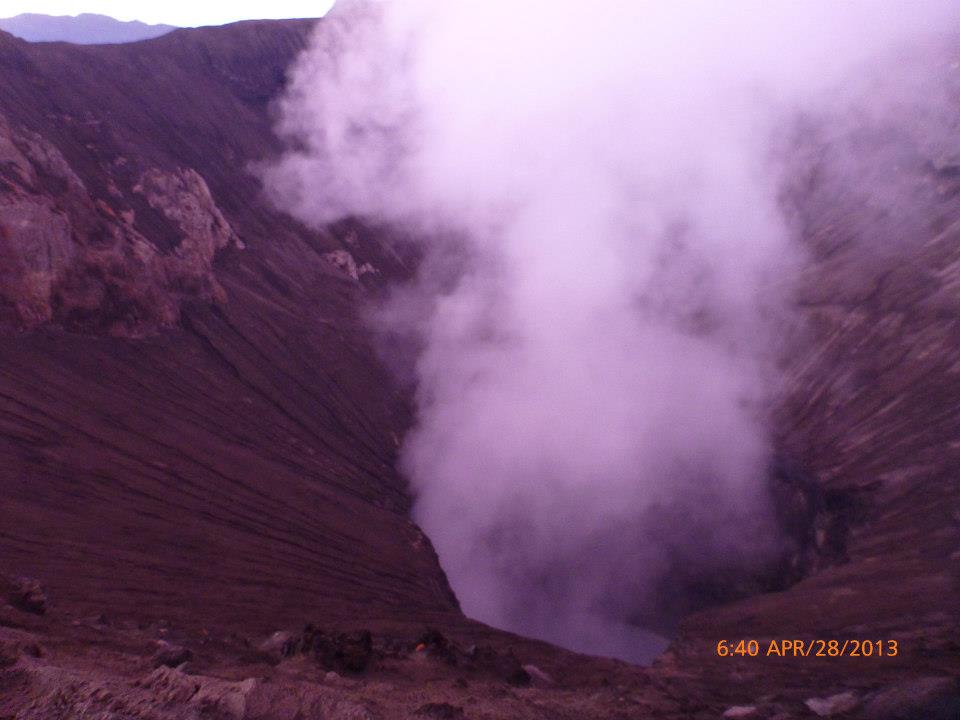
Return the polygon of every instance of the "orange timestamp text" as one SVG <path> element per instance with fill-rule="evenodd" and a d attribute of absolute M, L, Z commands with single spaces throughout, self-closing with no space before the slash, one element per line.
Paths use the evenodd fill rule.
<path fill-rule="evenodd" d="M 897 640 L 840 639 L 816 639 L 812 640 L 778 639 L 767 641 L 741 639 L 739 640 L 720 640 L 716 646 L 716 652 L 719 657 L 830 657 L 896 657 L 899 653 L 899 644 Z"/>

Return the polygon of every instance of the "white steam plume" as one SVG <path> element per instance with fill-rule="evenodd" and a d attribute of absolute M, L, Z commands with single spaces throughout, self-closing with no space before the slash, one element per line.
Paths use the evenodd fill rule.
<path fill-rule="evenodd" d="M 267 174 L 271 193 L 285 208 L 316 225 L 357 214 L 414 228 L 425 240 L 431 271 L 430 250 L 456 244 L 459 261 L 452 283 L 423 275 L 418 292 L 398 292 L 381 317 L 418 335 L 424 349 L 416 364 L 419 421 L 403 447 L 404 467 L 417 494 L 416 518 L 429 534 L 468 615 L 579 649 L 644 661 L 658 648 L 657 640 L 637 627 L 662 615 L 671 598 L 657 593 L 662 578 L 759 563 L 776 543 L 764 486 L 770 452 L 763 410 L 776 385 L 776 340 L 798 258 L 777 201 L 780 184 L 770 140 L 784 112 L 813 103 L 838 79 L 892 44 L 937 27 L 953 14 L 952 2 L 867 0 L 746 1 L 378 0 L 336 6 L 293 73 L 280 130 L 300 146 Z"/>

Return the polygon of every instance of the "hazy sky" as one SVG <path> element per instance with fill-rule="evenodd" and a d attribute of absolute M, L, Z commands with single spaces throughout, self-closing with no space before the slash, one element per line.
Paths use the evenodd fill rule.
<path fill-rule="evenodd" d="M 76 15 L 82 13 L 95 13 L 107 15 L 123 20 L 138 20 L 149 23 L 163 23 L 181 26 L 194 26 L 220 24 L 246 19 L 317 17 L 327 13 L 335 0 L 244 0 L 201 2 L 194 0 L 169 0 L 159 3 L 148 0 L 4 0 L 0 8 L 0 17 L 8 17 L 23 13 L 38 13 L 56 15 Z"/>

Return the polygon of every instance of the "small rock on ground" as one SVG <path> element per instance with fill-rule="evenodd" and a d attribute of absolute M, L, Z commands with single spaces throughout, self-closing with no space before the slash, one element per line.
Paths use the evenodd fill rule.
<path fill-rule="evenodd" d="M 154 667 L 159 667 L 163 666 L 173 668 L 180 666 L 192 659 L 193 655 L 189 649 L 177 645 L 163 644 L 153 656 L 151 661 Z"/>
<path fill-rule="evenodd" d="M 538 686 L 552 686 L 554 682 L 553 678 L 534 664 L 528 664 L 523 666 L 523 670 L 530 676 L 531 684 Z"/>
<path fill-rule="evenodd" d="M 735 720 L 741 718 L 747 718 L 755 716 L 757 712 L 756 706 L 732 706 L 723 713 L 723 717 L 729 720 Z"/>
<path fill-rule="evenodd" d="M 7 593 L 10 604 L 22 611 L 43 616 L 48 610 L 48 598 L 40 583 L 36 580 L 28 578 L 17 578 L 7 582 Z"/>
<path fill-rule="evenodd" d="M 282 654 L 286 645 L 290 642 L 293 637 L 291 633 L 283 631 L 277 631 L 258 646 L 258 650 L 265 653 L 274 654 Z"/>
<path fill-rule="evenodd" d="M 848 691 L 823 698 L 812 698 L 805 701 L 806 706 L 819 717 L 831 717 L 849 712 L 858 706 L 859 702 L 857 696 L 853 693 Z"/>

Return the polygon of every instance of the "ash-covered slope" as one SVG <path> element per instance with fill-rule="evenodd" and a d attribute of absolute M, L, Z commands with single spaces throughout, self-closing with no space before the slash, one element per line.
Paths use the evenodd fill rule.
<path fill-rule="evenodd" d="M 254 623 L 267 629 L 326 615 L 359 619 L 455 610 L 456 606 L 429 543 L 407 519 L 408 496 L 394 469 L 394 452 L 408 419 L 356 316 L 361 287 L 356 266 L 371 262 L 364 275 L 392 271 L 391 262 L 356 239 L 309 232 L 266 206 L 249 165 L 274 151 L 268 107 L 292 58 L 304 46 L 313 22 L 245 23 L 223 28 L 181 32 L 129 46 L 32 45 L 0 33 L 0 528 L 0 571 L 39 578 L 60 607 L 188 621 L 198 625 Z"/>
<path fill-rule="evenodd" d="M 702 662 L 741 687 L 738 700 L 753 695 L 756 682 L 789 685 L 798 670 L 833 679 L 861 699 L 854 714 L 863 717 L 953 717 L 960 709 L 960 695 L 923 709 L 895 709 L 864 696 L 863 689 L 882 679 L 901 683 L 901 700 L 933 677 L 960 677 L 960 474 L 960 176 L 956 150 L 960 94 L 955 45 L 908 56 L 872 88 L 882 109 L 884 90 L 910 110 L 856 116 L 832 115 L 802 132 L 784 202 L 795 210 L 798 232 L 809 252 L 809 261 L 798 285 L 797 304 L 804 326 L 784 360 L 785 384 L 775 428 L 781 464 L 773 481 L 785 505 L 785 523 L 804 548 L 793 558 L 799 581 L 785 591 L 760 595 L 688 617 L 673 650 L 679 663 Z M 716 658 L 709 643 L 732 635 L 766 642 L 774 638 L 875 641 L 870 656 L 762 663 Z M 877 657 L 877 641 L 896 642 L 895 656 Z M 902 75 L 924 81 L 904 83 Z"/>

